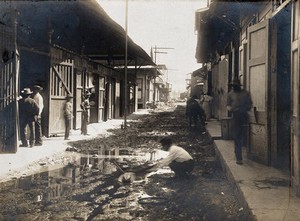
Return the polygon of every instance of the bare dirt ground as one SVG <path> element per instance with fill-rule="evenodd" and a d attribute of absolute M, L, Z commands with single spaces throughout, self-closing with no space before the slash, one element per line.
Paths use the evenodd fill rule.
<path fill-rule="evenodd" d="M 251 220 L 248 208 L 243 208 L 236 195 L 234 189 L 223 173 L 220 163 L 216 157 L 213 144 L 207 133 L 203 133 L 196 129 L 189 129 L 187 120 L 184 115 L 185 107 L 180 105 L 156 110 L 148 115 L 135 116 L 135 120 L 129 121 L 127 130 L 115 129 L 111 131 L 112 136 L 103 136 L 90 140 L 78 141 L 70 143 L 75 150 L 91 158 L 97 163 L 97 167 L 93 166 L 90 160 L 86 161 L 86 156 L 78 161 L 73 161 L 61 170 L 49 171 L 1 184 L 0 193 L 0 220 L 110 220 L 114 221 L 133 220 L 153 221 L 176 220 L 207 220 L 212 221 Z M 160 157 L 156 150 L 160 148 L 159 141 L 163 136 L 170 136 L 176 144 L 186 149 L 193 157 L 195 161 L 195 168 L 188 180 L 177 180 L 173 178 L 174 175 L 169 168 L 163 168 L 151 173 L 136 173 L 130 182 L 124 183 L 119 179 L 126 172 L 150 163 Z M 104 161 L 97 157 L 101 151 L 108 156 Z M 124 158 L 120 157 L 114 158 L 116 156 L 129 156 Z"/>
<path fill-rule="evenodd" d="M 249 220 L 247 209 L 242 207 L 234 193 L 233 187 L 229 183 L 225 176 L 217 159 L 212 142 L 207 133 L 202 133 L 199 129 L 189 128 L 187 120 L 184 114 L 185 106 L 179 106 L 178 107 L 155 111 L 150 115 L 143 116 L 139 121 L 131 122 L 125 132 L 121 130 L 114 131 L 114 136 L 100 140 L 108 146 L 122 146 L 129 151 L 150 152 L 159 147 L 159 140 L 165 136 L 170 136 L 176 144 L 183 147 L 192 155 L 196 162 L 194 170 L 189 180 L 182 181 L 173 179 L 173 174 L 169 169 L 161 170 L 147 177 L 147 182 L 141 183 L 132 183 L 124 187 L 131 198 L 132 209 L 129 205 L 131 219 L 149 220 L 209 220 L 213 221 L 220 220 Z M 125 220 L 121 212 L 114 214 L 110 209 L 108 215 L 97 216 L 99 220 Z M 76 147 L 82 149 L 87 146 L 92 149 L 93 145 L 87 145 L 81 142 L 75 144 Z M 129 161 L 127 165 L 133 167 L 139 165 L 140 161 L 135 162 Z M 140 195 L 133 197 L 134 193 L 140 193 Z"/>

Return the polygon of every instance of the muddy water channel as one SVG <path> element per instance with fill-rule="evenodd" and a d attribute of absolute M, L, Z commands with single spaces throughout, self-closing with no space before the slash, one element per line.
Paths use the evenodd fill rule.
<path fill-rule="evenodd" d="M 107 150 L 102 147 L 99 154 L 89 155 L 78 153 L 72 153 L 72 159 L 67 166 L 55 169 L 48 167 L 46 171 L 29 176 L 26 176 L 0 184 L 0 209 L 1 213 L 0 220 L 88 220 L 94 220 L 97 216 L 102 215 L 96 219 L 101 220 L 114 219 L 113 211 L 121 215 L 126 219 L 131 219 L 132 214 L 136 212 L 137 207 L 136 202 L 147 198 L 146 194 L 142 191 L 136 191 L 138 186 L 143 185 L 147 183 L 146 173 L 142 172 L 136 172 L 135 169 L 142 169 L 146 166 L 150 160 L 155 160 L 155 157 L 163 157 L 166 153 L 159 151 L 144 154 L 140 153 L 130 153 L 129 151 L 116 148 L 112 150 Z M 130 181 L 122 180 L 124 173 L 134 175 Z M 133 169 L 131 165 L 135 165 Z"/>
<path fill-rule="evenodd" d="M 130 119 L 127 130 L 117 129 L 110 131 L 110 135 L 88 140 L 73 142 L 68 163 L 63 167 L 49 166 L 41 172 L 30 176 L 26 176 L 0 184 L 0 220 L 11 221 L 22 220 L 68 220 L 151 220 L 155 221 L 166 220 L 226 220 L 251 220 L 248 209 L 244 207 L 237 196 L 233 187 L 226 178 L 216 157 L 213 144 L 207 133 L 194 128 L 189 128 L 184 113 L 184 106 L 175 106 L 157 110 L 148 115 L 135 116 Z M 157 160 L 165 157 L 167 153 L 160 150 L 159 140 L 168 135 L 179 145 L 186 149 L 193 157 L 195 161 L 195 168 L 188 180 L 177 180 L 173 178 L 174 175 L 168 167 L 153 171 L 148 169 Z M 123 179 L 126 174 L 129 178 Z"/>

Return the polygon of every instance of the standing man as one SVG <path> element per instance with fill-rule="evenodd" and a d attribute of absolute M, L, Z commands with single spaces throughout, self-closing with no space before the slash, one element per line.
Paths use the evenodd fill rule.
<path fill-rule="evenodd" d="M 208 93 L 204 93 L 201 99 L 200 103 L 202 103 L 202 107 L 205 112 L 206 116 L 206 120 L 209 120 L 211 117 L 211 107 L 212 99 L 213 99 Z"/>
<path fill-rule="evenodd" d="M 66 101 L 64 105 L 64 112 L 65 128 L 65 135 L 64 139 L 67 140 L 69 140 L 69 135 L 71 127 L 71 122 L 73 118 L 73 109 L 72 100 L 73 96 L 69 94 L 68 94 L 66 98 Z"/>
<path fill-rule="evenodd" d="M 32 91 L 28 88 L 24 88 L 22 92 L 22 99 L 19 100 L 19 105 L 20 111 L 19 109 L 20 115 L 20 134 L 22 145 L 21 143 L 20 147 L 26 147 L 29 145 L 28 144 L 25 133 L 26 128 L 27 124 L 29 126 L 30 134 L 29 141 L 30 147 L 34 147 L 35 138 L 35 134 L 34 130 L 35 122 L 39 113 L 39 108 L 37 104 L 30 96 L 32 95 Z"/>
<path fill-rule="evenodd" d="M 42 87 L 38 85 L 34 85 L 32 88 L 33 92 L 32 97 L 34 99 L 37 104 L 39 108 L 39 111 L 37 119 L 35 122 L 35 144 L 36 146 L 40 146 L 43 144 L 42 139 L 42 135 L 41 120 L 41 116 L 44 106 L 43 102 L 43 98 L 40 93 L 43 89 Z"/>
<path fill-rule="evenodd" d="M 232 116 L 233 126 L 234 136 L 233 134 L 234 139 L 235 149 L 236 163 L 240 165 L 242 164 L 242 148 L 245 138 L 245 130 L 248 123 L 248 113 L 247 113 L 252 107 L 252 100 L 249 92 L 248 92 L 241 88 L 241 84 L 239 80 L 240 79 L 234 79 L 230 85 L 232 88 L 228 95 L 227 102 L 227 110 L 232 112 Z"/>
<path fill-rule="evenodd" d="M 88 91 L 87 90 L 84 96 L 84 99 L 80 106 L 81 106 L 82 112 L 82 121 L 81 130 L 81 134 L 86 135 L 88 135 L 87 130 L 87 125 L 89 121 L 90 113 L 90 104 L 89 100 L 91 93 Z"/>

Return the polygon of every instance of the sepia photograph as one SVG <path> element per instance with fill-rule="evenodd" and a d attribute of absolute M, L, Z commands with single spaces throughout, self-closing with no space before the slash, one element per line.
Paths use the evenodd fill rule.
<path fill-rule="evenodd" d="M 293 0 L 51 0 L 0 0 L 0 221 L 218 221 L 300 221 L 300 1 Z"/>

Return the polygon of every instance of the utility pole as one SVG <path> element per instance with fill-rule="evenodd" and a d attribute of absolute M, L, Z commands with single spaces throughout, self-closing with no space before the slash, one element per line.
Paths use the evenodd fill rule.
<path fill-rule="evenodd" d="M 126 0 L 125 13 L 125 48 L 125 69 L 124 86 L 124 129 L 128 128 L 127 127 L 127 104 L 128 100 L 127 92 L 128 88 L 127 90 L 128 85 L 127 80 L 127 71 L 128 55 L 127 57 L 128 49 L 128 0 Z"/>
<path fill-rule="evenodd" d="M 158 52 L 160 54 L 166 54 L 169 52 L 163 50 L 171 50 L 175 48 L 165 47 L 157 47 L 155 44 L 154 48 L 152 47 L 151 46 L 151 50 L 154 54 L 154 63 L 156 64 L 157 60 L 157 56 Z M 156 100 L 156 88 L 154 91 L 153 97 L 155 98 L 153 100 L 155 104 Z M 157 79 L 154 79 L 154 84 L 156 80 Z"/>
<path fill-rule="evenodd" d="M 157 55 L 155 55 L 159 53 L 162 54 L 166 54 L 169 52 L 163 51 L 158 51 L 161 50 L 170 50 L 175 48 L 165 47 L 160 47 L 154 46 L 154 52 L 153 51 L 154 54 L 154 63 L 156 63 L 156 62 Z M 153 48 L 151 48 L 152 50 L 153 50 Z"/>

